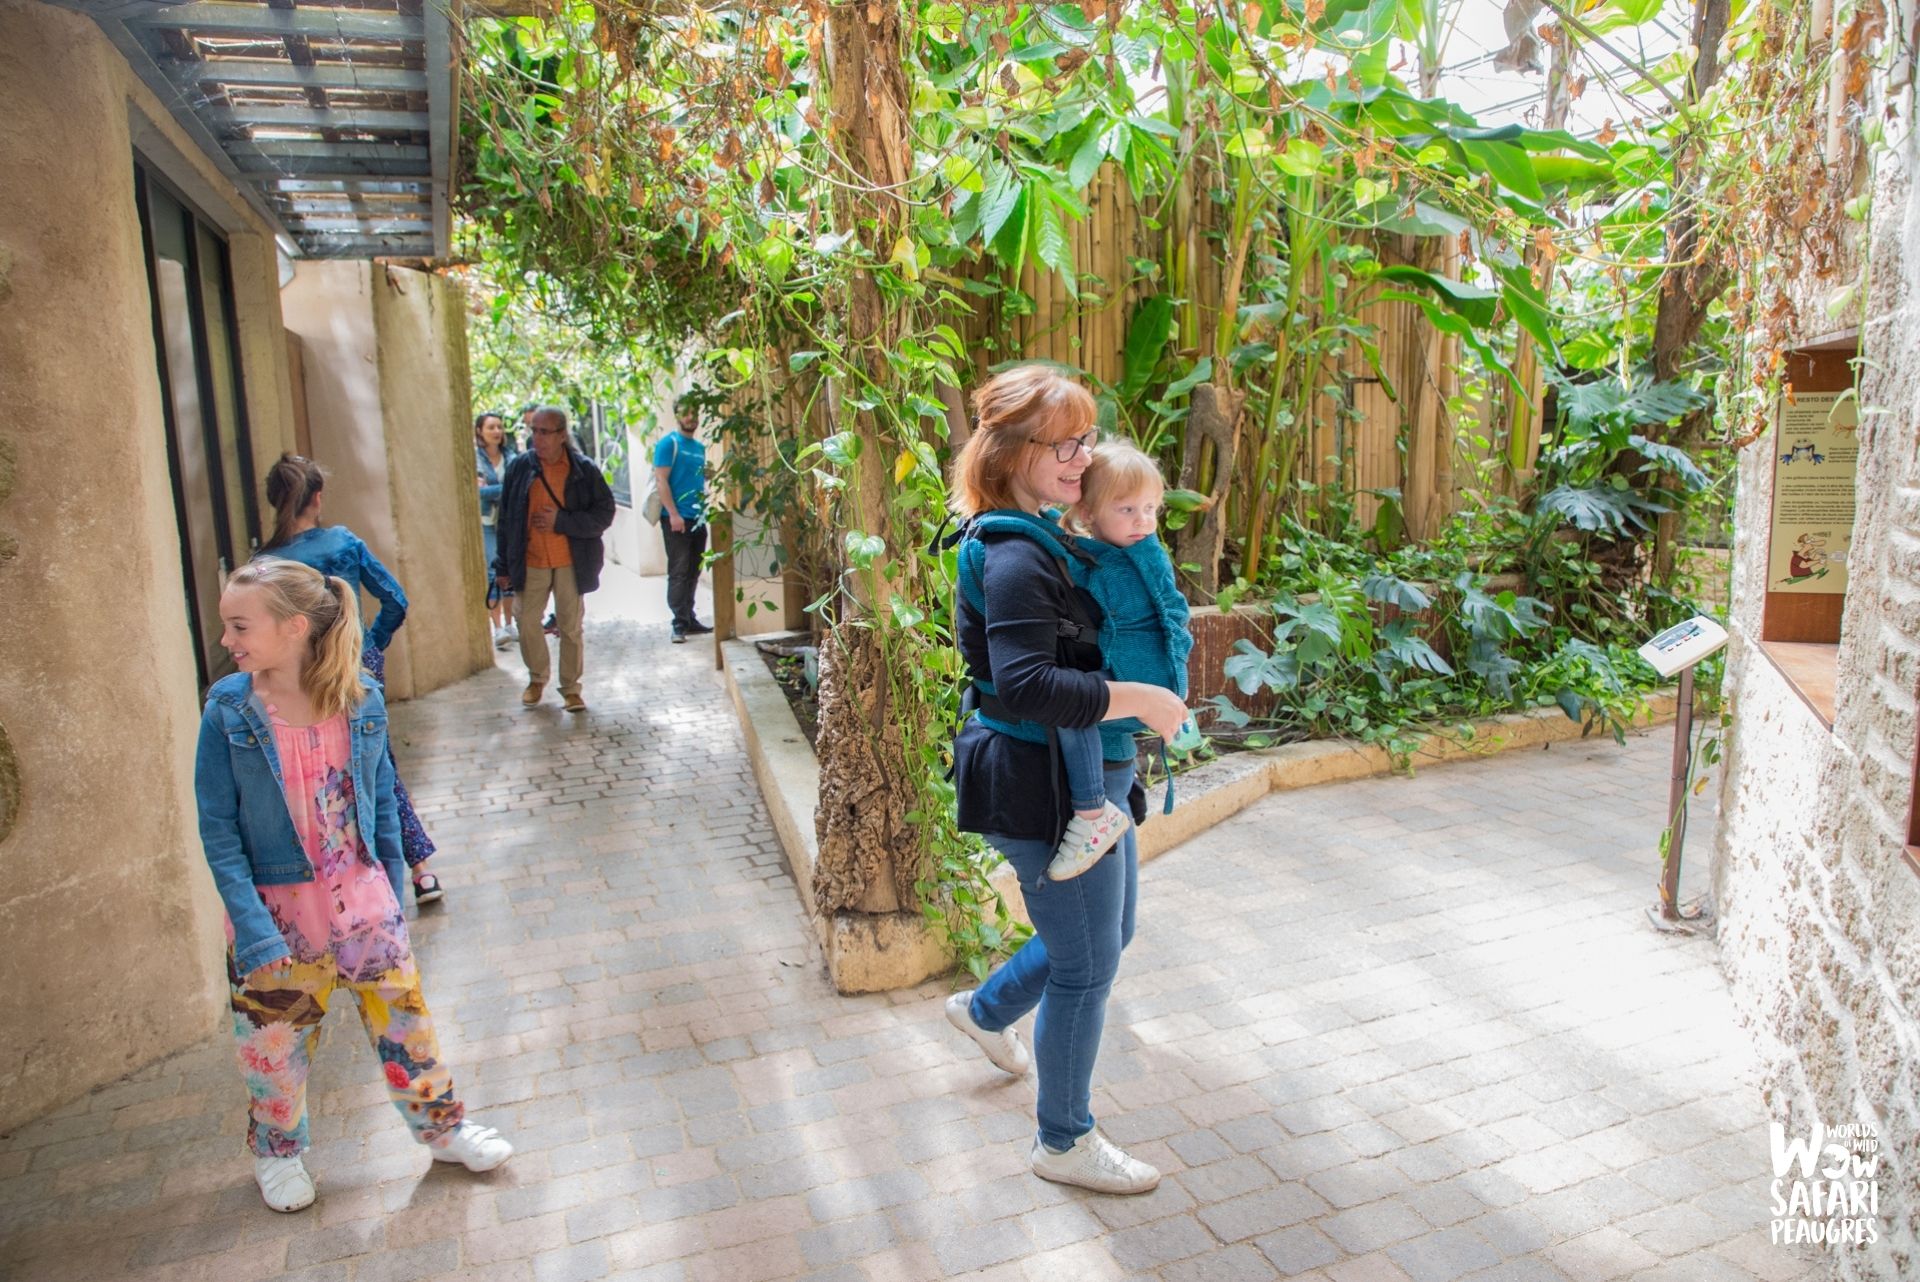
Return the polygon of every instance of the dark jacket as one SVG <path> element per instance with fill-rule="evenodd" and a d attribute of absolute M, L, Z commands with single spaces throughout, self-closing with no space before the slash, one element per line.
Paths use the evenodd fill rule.
<path fill-rule="evenodd" d="M 1064 594 L 1071 589 L 1080 596 L 1081 614 L 1097 627 L 1103 618 L 1099 607 L 1083 589 L 1066 587 L 1046 550 L 1032 539 L 1015 535 L 988 536 L 983 571 L 984 613 L 962 599 L 957 602 L 958 644 L 971 679 L 988 682 L 1011 716 L 1055 727 L 1089 727 L 1105 719 L 1109 698 L 1099 650 L 1094 643 L 1060 639 L 1060 620 L 1073 618 Z M 1063 767 L 1051 745 L 1031 743 L 993 730 L 970 718 L 955 740 L 955 777 L 958 826 L 965 832 L 1057 842 L 1069 815 Z M 1136 822 L 1145 819 L 1145 793 L 1136 782 L 1131 800 Z"/>
<path fill-rule="evenodd" d="M 570 467 L 554 529 L 568 538 L 577 590 L 583 594 L 596 590 L 604 560 L 602 537 L 615 517 L 615 501 L 610 488 L 597 465 L 569 445 Z M 494 576 L 508 575 L 513 591 L 524 590 L 530 492 L 540 481 L 540 462 L 533 450 L 518 454 L 507 466 L 502 485 L 497 533 L 497 553 L 492 569 Z"/>

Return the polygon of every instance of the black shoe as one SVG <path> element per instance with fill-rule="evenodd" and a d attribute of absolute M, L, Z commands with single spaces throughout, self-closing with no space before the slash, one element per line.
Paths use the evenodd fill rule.
<path fill-rule="evenodd" d="M 710 634 L 715 630 L 710 626 L 696 620 L 684 626 L 684 632 L 691 634 Z"/>
<path fill-rule="evenodd" d="M 671 639 L 672 643 L 677 644 L 683 644 L 686 640 L 686 633 L 677 627 L 672 630 Z"/>

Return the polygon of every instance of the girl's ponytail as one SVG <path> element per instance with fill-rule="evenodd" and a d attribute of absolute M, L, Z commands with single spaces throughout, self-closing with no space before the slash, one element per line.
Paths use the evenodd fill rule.
<path fill-rule="evenodd" d="M 274 527 L 265 545 L 269 550 L 285 543 L 292 537 L 291 526 L 324 488 L 324 474 L 319 465 L 304 457 L 287 452 L 269 469 L 265 484 L 266 496 L 275 513 Z"/>
<path fill-rule="evenodd" d="M 322 631 L 317 625 L 311 639 L 309 656 L 301 674 L 301 686 L 322 718 L 357 707 L 365 695 L 360 679 L 363 634 L 356 595 L 351 585 L 337 576 L 327 576 L 325 584 L 331 603 L 330 618 Z"/>
<path fill-rule="evenodd" d="M 263 555 L 232 573 L 226 586 L 258 588 L 269 612 L 280 621 L 303 615 L 308 621 L 308 651 L 300 673 L 300 684 L 321 720 L 357 708 L 366 695 L 360 680 L 363 637 L 356 592 L 344 579 L 325 575 L 299 562 Z"/>

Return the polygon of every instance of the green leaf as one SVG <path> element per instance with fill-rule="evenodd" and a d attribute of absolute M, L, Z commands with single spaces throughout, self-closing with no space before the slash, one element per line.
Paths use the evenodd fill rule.
<path fill-rule="evenodd" d="M 1662 468 L 1677 474 L 1688 491 L 1697 493 L 1711 486 L 1711 480 L 1685 450 L 1669 443 L 1653 441 L 1639 434 L 1629 436 L 1629 445 L 1650 462 L 1647 470 Z"/>
<path fill-rule="evenodd" d="M 1067 174 L 1070 185 L 1077 189 L 1085 188 L 1091 181 L 1106 158 L 1106 150 L 1103 127 L 1095 127 L 1090 130 L 1075 152 L 1069 164 Z"/>
<path fill-rule="evenodd" d="M 927 616 L 924 611 L 914 606 L 896 592 L 890 599 L 891 613 L 897 625 L 904 629 L 913 629 L 925 621 Z"/>
<path fill-rule="evenodd" d="M 1166 389 L 1165 399 L 1170 401 L 1191 391 L 1194 387 L 1212 377 L 1212 357 L 1203 357 L 1187 375 L 1173 383 Z"/>
<path fill-rule="evenodd" d="M 986 178 L 978 164 L 971 158 L 962 154 L 955 153 L 947 155 L 942 162 L 942 173 L 948 183 L 956 190 L 977 193 L 984 191 L 986 184 Z"/>
<path fill-rule="evenodd" d="M 1545 198 L 1528 153 L 1518 146 L 1510 142 L 1462 140 L 1460 145 L 1470 165 L 1491 175 L 1497 184 L 1510 192 L 1536 204 L 1544 203 Z"/>
<path fill-rule="evenodd" d="M 1324 166 L 1324 150 L 1318 145 L 1303 138 L 1290 138 L 1285 150 L 1275 155 L 1275 164 L 1285 172 L 1297 177 L 1311 177 Z"/>
<path fill-rule="evenodd" d="M 1432 606 L 1431 598 L 1418 585 L 1386 572 L 1374 572 L 1361 581 L 1361 590 L 1368 599 L 1390 605 L 1407 612 L 1419 612 Z"/>
<path fill-rule="evenodd" d="M 989 163 L 985 188 L 981 196 L 980 234 L 983 242 L 992 243 L 1013 212 L 1024 191 L 1024 184 L 1011 168 L 996 160 Z"/>
<path fill-rule="evenodd" d="M 1396 301 L 1409 303 L 1420 308 L 1430 323 L 1442 332 L 1456 336 L 1483 361 L 1488 368 L 1503 375 L 1517 392 L 1526 394 L 1516 375 L 1497 350 L 1485 340 L 1465 318 L 1454 312 L 1444 309 L 1427 296 L 1399 290 L 1387 290 L 1378 295 L 1378 301 Z"/>
<path fill-rule="evenodd" d="M 1032 211 L 1032 203 L 1028 188 L 1022 183 L 1012 211 L 991 243 L 995 254 L 1016 276 L 1025 265 L 1029 244 L 1029 221 Z"/>
<path fill-rule="evenodd" d="M 1396 264 L 1381 268 L 1378 273 L 1379 278 L 1400 283 L 1416 284 L 1430 290 L 1447 306 L 1477 327 L 1485 328 L 1493 324 L 1500 296 L 1497 291 L 1460 281 L 1410 265 Z"/>
<path fill-rule="evenodd" d="M 1352 190 L 1356 207 L 1363 208 L 1376 202 L 1391 194 L 1391 184 L 1369 177 L 1361 176 L 1354 180 Z"/>
<path fill-rule="evenodd" d="M 857 530 L 850 530 L 845 533 L 844 544 L 849 563 L 857 568 L 864 569 L 870 568 L 874 561 L 885 554 L 886 548 L 884 539 L 876 535 L 869 535 Z"/>
<path fill-rule="evenodd" d="M 799 373 L 825 357 L 827 353 L 817 350 L 804 350 L 791 353 L 789 357 L 789 366 L 790 372 Z"/>
<path fill-rule="evenodd" d="M 1071 248 L 1062 225 L 1060 212 L 1052 202 L 1042 200 L 1033 208 L 1031 252 L 1034 258 L 1051 269 L 1060 273 L 1070 295 L 1077 296 L 1077 282 Z"/>
<path fill-rule="evenodd" d="M 821 452 L 832 462 L 838 466 L 845 467 L 850 466 L 858 460 L 862 449 L 862 442 L 854 432 L 840 432 L 827 437 L 821 443 Z"/>
<path fill-rule="evenodd" d="M 1196 491 L 1176 488 L 1165 490 L 1162 496 L 1164 503 L 1169 510 L 1181 512 L 1191 512 L 1199 510 L 1208 504 L 1207 497 Z"/>
<path fill-rule="evenodd" d="M 1122 377 L 1117 391 L 1123 400 L 1135 400 L 1149 384 L 1173 330 L 1174 312 L 1172 299 L 1164 294 L 1157 294 L 1143 300 L 1136 310 L 1126 335 Z"/>
<path fill-rule="evenodd" d="M 1520 327 L 1533 337 L 1545 353 L 1557 360 L 1558 350 L 1551 331 L 1552 315 L 1547 301 L 1524 265 L 1518 265 L 1508 268 L 1495 268 L 1502 281 L 1501 298 L 1508 313 Z"/>

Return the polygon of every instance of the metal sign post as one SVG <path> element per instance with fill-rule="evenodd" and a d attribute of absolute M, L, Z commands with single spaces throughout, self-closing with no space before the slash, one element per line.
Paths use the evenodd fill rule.
<path fill-rule="evenodd" d="M 1694 666 L 1726 646 L 1727 632 L 1709 617 L 1698 616 L 1657 635 L 1639 649 L 1640 655 L 1664 677 L 1679 673 L 1675 735 L 1670 777 L 1669 820 L 1664 839 L 1663 860 L 1658 902 L 1647 910 L 1654 927 L 1667 932 L 1693 934 L 1711 929 L 1713 914 L 1700 900 L 1683 906 L 1679 902 L 1679 884 L 1685 833 L 1692 758 L 1691 737 L 1693 722 Z"/>

